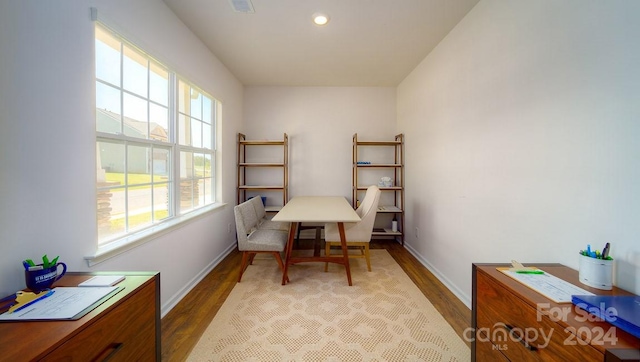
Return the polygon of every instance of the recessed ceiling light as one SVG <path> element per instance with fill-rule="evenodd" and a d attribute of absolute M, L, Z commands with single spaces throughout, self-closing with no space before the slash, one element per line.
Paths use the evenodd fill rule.
<path fill-rule="evenodd" d="M 320 26 L 325 25 L 329 22 L 329 16 L 325 14 L 321 13 L 317 13 L 313 15 L 313 23 Z"/>

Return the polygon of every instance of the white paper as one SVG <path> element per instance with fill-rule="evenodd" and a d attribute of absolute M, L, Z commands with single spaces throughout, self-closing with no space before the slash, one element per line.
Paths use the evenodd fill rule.
<path fill-rule="evenodd" d="M 0 320 L 42 320 L 71 319 L 90 306 L 104 297 L 118 289 L 120 287 L 114 286 L 109 287 L 94 287 L 90 288 L 76 287 L 57 287 L 51 290 L 55 292 L 46 298 L 43 298 L 23 309 L 12 313 L 6 312 L 0 315 Z"/>
<path fill-rule="evenodd" d="M 543 274 L 533 274 L 519 273 L 506 269 L 498 269 L 502 272 L 552 300 L 557 303 L 571 303 L 571 295 L 595 295 L 562 279 L 556 277 L 546 272 Z"/>

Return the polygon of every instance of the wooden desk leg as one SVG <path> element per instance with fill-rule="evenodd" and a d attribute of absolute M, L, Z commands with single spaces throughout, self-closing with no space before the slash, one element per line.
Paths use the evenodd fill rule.
<path fill-rule="evenodd" d="M 282 285 L 285 285 L 289 281 L 288 276 L 288 267 L 290 264 L 290 260 L 293 246 L 295 239 L 296 234 L 296 230 L 299 226 L 298 223 L 292 222 L 290 225 L 289 235 L 287 243 L 285 249 L 285 258 L 283 274 L 282 281 Z"/>
<path fill-rule="evenodd" d="M 343 252 L 343 262 L 346 270 L 348 281 L 348 285 L 352 287 L 352 282 L 349 263 L 348 250 L 346 243 L 346 238 L 344 228 L 344 224 L 343 222 L 339 222 L 337 223 L 340 236 L 341 243 L 341 247 Z"/>

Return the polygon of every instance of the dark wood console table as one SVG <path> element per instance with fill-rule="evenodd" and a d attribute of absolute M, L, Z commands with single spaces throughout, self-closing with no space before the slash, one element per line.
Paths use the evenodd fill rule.
<path fill-rule="evenodd" d="M 64 286 L 73 287 L 95 275 L 119 274 L 127 277 L 116 285 L 125 288 L 77 320 L 6 322 L 0 322 L 0 361 L 102 361 L 108 359 L 112 361 L 161 361 L 160 340 L 160 275 L 156 272 L 107 272 L 89 273 L 69 272 L 53 286 L 58 287 Z"/>
<path fill-rule="evenodd" d="M 472 347 L 472 361 L 640 361 L 640 339 L 604 321 L 597 321 L 585 318 L 587 314 L 570 303 L 557 303 L 499 271 L 495 268 L 511 266 L 507 264 L 473 264 L 472 319 L 472 332 L 466 337 L 473 338 Z M 578 272 L 560 264 L 534 264 L 538 268 L 595 294 L 604 295 L 633 295 L 626 291 L 615 287 L 610 292 L 589 287 L 579 282 Z"/>

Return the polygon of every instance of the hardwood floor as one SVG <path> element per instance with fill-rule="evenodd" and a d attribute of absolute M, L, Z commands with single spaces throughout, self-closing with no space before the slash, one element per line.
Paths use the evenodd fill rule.
<path fill-rule="evenodd" d="M 233 288 L 236 284 L 241 260 L 241 254 L 235 251 L 230 254 L 217 266 L 177 305 L 161 320 L 162 346 L 162 361 L 184 361 L 203 333 Z M 370 248 L 374 249 L 386 249 L 393 257 L 418 287 L 450 324 L 461 337 L 465 329 L 470 327 L 471 311 L 460 301 L 430 272 L 400 244 L 387 241 L 372 241 Z M 313 241 L 300 240 L 301 248 L 312 248 Z"/>

